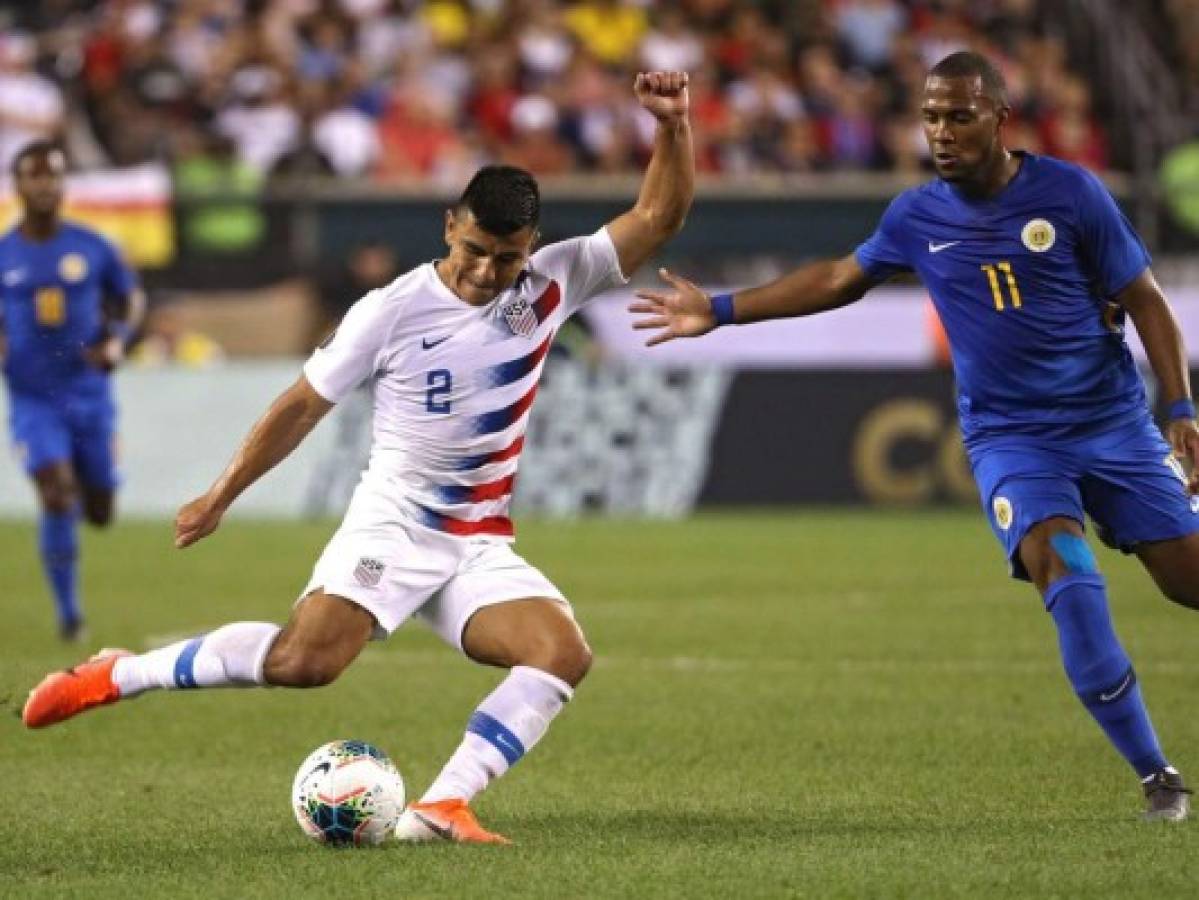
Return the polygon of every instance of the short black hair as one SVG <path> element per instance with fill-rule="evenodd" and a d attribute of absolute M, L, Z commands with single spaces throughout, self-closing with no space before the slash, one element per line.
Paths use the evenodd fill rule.
<path fill-rule="evenodd" d="M 969 51 L 958 51 L 944 58 L 930 70 L 929 76 L 947 78 L 980 77 L 984 94 L 999 106 L 1008 106 L 1006 82 L 1002 74 L 990 60 L 980 54 Z"/>
<path fill-rule="evenodd" d="M 20 164 L 26 159 L 36 156 L 44 156 L 54 152 L 63 152 L 62 148 L 58 143 L 48 140 L 36 140 L 22 146 L 13 159 L 11 165 L 11 173 L 15 178 L 19 173 Z"/>
<path fill-rule="evenodd" d="M 540 214 L 540 197 L 537 182 L 530 173 L 517 167 L 493 165 L 481 168 L 471 179 L 458 202 L 457 209 L 466 209 L 470 211 L 481 228 L 494 235 L 505 236 L 527 226 L 537 227 Z"/>

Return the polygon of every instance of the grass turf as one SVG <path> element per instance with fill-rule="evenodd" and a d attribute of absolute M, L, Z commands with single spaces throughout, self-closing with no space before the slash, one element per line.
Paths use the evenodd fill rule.
<path fill-rule="evenodd" d="M 228 897 L 974 897 L 1187 897 L 1195 893 L 1194 826 L 1143 825 L 1136 782 L 1071 696 L 1057 660 L 1053 628 L 1030 588 L 1005 580 L 1001 559 L 980 515 L 804 512 L 786 515 L 729 514 L 676 522 L 524 523 L 519 549 L 568 592 L 597 654 L 594 672 L 544 742 L 476 804 L 483 822 L 517 841 L 513 848 L 409 847 L 337 852 L 311 845 L 292 820 L 288 797 L 294 769 L 313 747 L 334 737 L 362 737 L 388 750 L 419 794 L 458 741 L 466 716 L 499 675 L 468 663 L 413 624 L 367 652 L 337 684 L 318 691 L 206 691 L 152 695 L 34 734 L 9 715 L 0 720 L 3 814 L 0 818 L 0 895 Z M 281 620 L 333 526 L 234 522 L 192 551 L 173 552 L 167 524 L 130 522 L 85 538 L 83 576 L 93 644 L 146 645 L 243 618 Z M 1108 554 L 1101 559 L 1112 586 L 1117 627 L 1135 661 L 1163 743 L 1183 771 L 1197 772 L 1195 621 L 1160 598 L 1136 563 Z M 75 662 L 83 651 L 56 643 L 28 523 L 0 523 L 0 696 L 13 711 L 45 670 Z"/>

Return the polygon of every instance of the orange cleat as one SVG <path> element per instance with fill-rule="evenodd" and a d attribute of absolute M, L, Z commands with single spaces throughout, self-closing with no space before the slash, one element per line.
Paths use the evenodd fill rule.
<path fill-rule="evenodd" d="M 30 693 L 22 713 L 23 723 L 30 728 L 42 728 L 65 720 L 94 707 L 113 703 L 120 699 L 119 690 L 112 680 L 111 673 L 117 659 L 131 654 L 127 650 L 104 649 L 87 661 L 69 669 L 49 673 Z"/>
<path fill-rule="evenodd" d="M 460 799 L 448 799 L 435 802 L 410 804 L 401 816 L 396 827 L 396 839 L 405 842 L 422 842 L 442 840 L 465 843 L 510 844 L 509 840 L 501 835 L 487 831 L 481 826 L 467 803 Z"/>

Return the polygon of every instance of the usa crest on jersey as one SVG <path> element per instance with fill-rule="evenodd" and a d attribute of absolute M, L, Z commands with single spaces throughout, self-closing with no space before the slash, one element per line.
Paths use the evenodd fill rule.
<path fill-rule="evenodd" d="M 516 294 L 513 298 L 505 302 L 500 308 L 502 314 L 511 331 L 515 334 L 530 338 L 540 323 L 531 304 L 521 294 Z"/>

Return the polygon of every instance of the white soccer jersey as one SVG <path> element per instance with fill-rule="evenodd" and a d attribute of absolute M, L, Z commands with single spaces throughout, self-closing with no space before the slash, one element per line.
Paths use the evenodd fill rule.
<path fill-rule="evenodd" d="M 438 277 L 433 263 L 422 265 L 359 300 L 348 312 L 334 335 L 315 351 L 304 367 L 304 375 L 322 397 L 336 403 L 369 377 L 375 379 L 372 453 L 353 502 L 383 503 L 401 519 L 456 536 L 490 535 L 512 538 L 509 507 L 530 410 L 550 345 L 559 326 L 597 292 L 625 282 L 611 238 L 603 227 L 592 235 L 549 245 L 535 253 L 514 285 L 485 306 L 472 306 L 454 294 Z"/>

